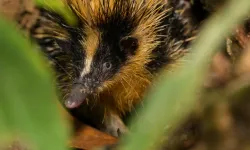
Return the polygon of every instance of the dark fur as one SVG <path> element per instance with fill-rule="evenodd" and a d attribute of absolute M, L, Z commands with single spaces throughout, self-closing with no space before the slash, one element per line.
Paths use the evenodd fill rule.
<path fill-rule="evenodd" d="M 129 56 L 135 49 L 128 51 L 124 50 L 120 44 L 121 40 L 125 37 L 136 28 L 138 24 L 135 20 L 135 16 L 130 12 L 133 12 L 132 4 L 125 0 L 121 1 L 122 0 L 117 0 L 115 4 L 115 11 L 112 11 L 112 15 L 108 15 L 109 11 L 109 7 L 108 3 L 99 10 L 99 15 L 97 21 L 90 25 L 93 28 L 98 28 L 102 34 L 100 38 L 102 40 L 99 44 L 93 61 L 94 62 L 91 67 L 91 71 L 88 75 L 82 82 L 87 82 L 87 80 L 93 81 L 88 84 L 88 88 L 94 88 L 99 86 L 103 82 L 112 78 L 119 70 L 125 63 Z M 105 63 L 111 64 L 111 69 L 103 69 Z M 101 17 L 104 17 L 101 15 L 105 15 L 105 19 Z M 95 85 L 95 87 L 91 87 L 91 85 Z M 82 20 L 84 24 L 84 20 Z"/>

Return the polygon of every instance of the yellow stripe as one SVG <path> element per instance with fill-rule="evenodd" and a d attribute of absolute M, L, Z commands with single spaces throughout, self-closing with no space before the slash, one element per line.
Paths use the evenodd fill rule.
<path fill-rule="evenodd" d="M 91 71 L 91 67 L 92 61 L 98 47 L 100 39 L 99 40 L 100 36 L 98 35 L 100 35 L 98 31 L 94 29 L 87 28 L 86 31 L 86 37 L 85 41 L 82 41 L 82 44 L 85 51 L 86 52 L 85 65 L 82 72 L 81 73 L 81 77 L 85 77 L 83 76 L 85 75 Z"/>

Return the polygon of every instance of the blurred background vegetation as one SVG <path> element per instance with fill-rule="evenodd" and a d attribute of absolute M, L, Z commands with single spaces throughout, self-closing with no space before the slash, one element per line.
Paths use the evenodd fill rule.
<path fill-rule="evenodd" d="M 216 64 L 220 69 L 227 66 L 227 60 L 221 56 L 215 55 L 230 34 L 234 31 L 237 26 L 242 24 L 244 20 L 250 13 L 250 4 L 249 0 L 242 0 L 240 1 L 230 0 L 210 18 L 205 23 L 202 27 L 199 36 L 191 46 L 192 52 L 184 58 L 186 62 L 185 65 L 181 66 L 172 74 L 163 75 L 161 81 L 152 92 L 148 98 L 150 99 L 143 109 L 138 112 L 139 117 L 134 119 L 131 124 L 132 132 L 127 136 L 123 137 L 122 141 L 123 145 L 120 149 L 125 150 L 145 150 L 155 144 L 160 146 L 162 136 L 167 134 L 166 141 L 170 143 L 170 148 L 174 147 L 176 150 L 178 144 L 172 142 L 175 138 L 173 134 L 182 123 L 189 122 L 191 113 L 199 114 L 198 124 L 204 128 L 201 133 L 200 140 L 202 144 L 199 145 L 195 148 L 201 150 L 203 145 L 210 146 L 208 149 L 218 148 L 227 149 L 247 149 L 250 145 L 246 140 L 241 144 L 242 139 L 247 139 L 247 135 L 241 135 L 242 131 L 248 133 L 249 127 L 247 127 L 249 118 L 248 113 L 248 94 L 249 89 L 248 85 L 249 81 L 248 72 L 249 62 L 247 61 L 250 57 L 248 53 L 247 35 L 239 35 L 238 39 L 244 50 L 243 56 L 229 68 L 234 70 L 230 72 L 222 73 L 221 78 L 226 79 L 228 75 L 233 72 L 234 76 L 234 80 L 227 81 L 227 85 L 219 88 L 204 92 L 198 98 L 197 91 L 203 91 L 203 85 L 206 75 L 209 71 L 210 64 L 215 56 L 220 57 Z M 1 16 L 0 21 L 0 84 L 0 148 L 9 140 L 17 135 L 23 137 L 22 140 L 29 141 L 32 149 L 47 150 L 59 150 L 68 149 L 67 141 L 69 140 L 71 128 L 68 120 L 63 118 L 57 99 L 56 92 L 54 88 L 54 80 L 50 70 L 41 56 L 35 45 L 31 45 L 29 41 L 23 37 L 21 32 L 16 28 L 14 23 L 7 19 Z M 62 14 L 70 23 L 74 24 L 74 18 L 69 10 L 64 5 L 61 0 L 46 1 L 44 0 L 36 0 L 36 4 L 48 8 L 55 10 Z M 207 138 L 212 133 L 217 133 L 211 136 L 215 139 L 219 137 L 218 143 L 211 146 L 211 140 Z M 197 105 L 198 99 L 204 101 L 202 105 Z M 212 5 L 207 5 L 211 10 L 213 4 L 206 0 L 205 2 Z M 238 126 L 243 126 L 246 128 L 238 128 Z M 239 138 L 233 140 L 231 137 Z M 233 120 L 237 122 L 232 124 Z"/>

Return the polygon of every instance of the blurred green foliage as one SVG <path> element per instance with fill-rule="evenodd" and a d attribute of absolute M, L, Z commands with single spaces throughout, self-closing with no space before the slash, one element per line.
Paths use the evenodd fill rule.
<path fill-rule="evenodd" d="M 35 0 L 35 1 L 37 5 L 54 11 L 63 16 L 68 23 L 72 25 L 75 25 L 76 21 L 76 19 L 74 15 L 67 5 L 65 5 L 64 0 Z"/>
<path fill-rule="evenodd" d="M 13 25 L 2 18 L 0 20 L 0 34 L 1 32 L 0 41 L 0 84 L 1 82 L 0 91 L 0 139 L 4 139 L 7 133 L 17 134 L 30 140 L 36 145 L 38 150 L 64 150 L 66 146 L 65 146 L 68 135 L 68 131 L 66 127 L 67 122 L 60 116 L 54 87 L 52 77 L 49 72 L 49 70 L 45 65 L 38 50 L 31 46 L 29 42 L 22 36 L 20 32 L 15 29 L 14 25 Z"/>

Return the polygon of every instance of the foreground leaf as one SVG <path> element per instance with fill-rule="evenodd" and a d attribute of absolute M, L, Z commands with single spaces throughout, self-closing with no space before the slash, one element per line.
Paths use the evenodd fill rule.
<path fill-rule="evenodd" d="M 0 132 L 3 131 L 2 127 L 8 127 L 8 132 L 20 133 L 31 140 L 37 146 L 39 150 L 64 150 L 67 137 L 66 123 L 59 114 L 56 98 L 55 89 L 53 88 L 52 79 L 42 62 L 38 52 L 33 49 L 20 33 L 19 35 L 12 24 L 11 24 L 0 18 L 0 72 L 0 110 L 1 114 L 0 115 Z M 0 137 L 4 138 L 4 135 L 0 133 Z"/>
<path fill-rule="evenodd" d="M 76 19 L 74 15 L 65 4 L 63 0 L 35 0 L 35 1 L 37 5 L 54 11 L 61 15 L 67 20 L 69 24 L 74 25 L 76 23 Z"/>

